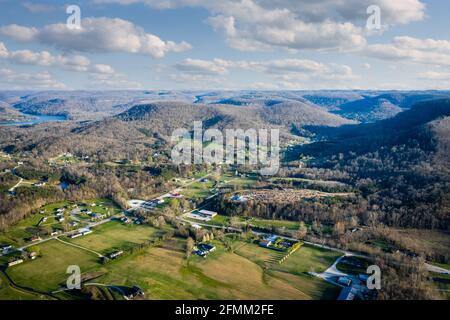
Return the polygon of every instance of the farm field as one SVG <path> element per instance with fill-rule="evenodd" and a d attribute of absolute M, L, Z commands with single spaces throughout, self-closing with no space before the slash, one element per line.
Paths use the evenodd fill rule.
<path fill-rule="evenodd" d="M 171 240 L 172 244 L 159 248 L 148 249 L 144 254 L 113 262 L 108 267 L 109 273 L 96 280 L 113 285 L 130 286 L 138 284 L 146 291 L 148 299 L 311 299 L 315 297 L 298 289 L 301 283 L 308 283 L 311 288 L 309 292 L 320 295 L 319 290 L 329 290 L 328 284 L 321 281 L 307 277 L 297 279 L 298 276 L 291 274 L 292 278 L 297 280 L 297 286 L 292 285 L 289 277 L 276 276 L 266 273 L 260 265 L 238 254 L 225 251 L 223 247 L 218 241 L 213 241 L 218 250 L 211 254 L 205 259 L 193 256 L 186 263 L 184 248 L 184 239 Z M 128 277 L 122 277 L 125 273 Z"/>
<path fill-rule="evenodd" d="M 186 261 L 185 240 L 180 238 L 173 238 L 165 242 L 159 247 L 147 248 L 142 251 L 101 266 L 97 254 L 54 240 L 49 241 L 38 246 L 41 257 L 7 269 L 8 274 L 18 285 L 42 292 L 49 293 L 61 287 L 67 278 L 66 270 L 68 265 L 79 265 L 83 274 L 97 274 L 96 283 L 124 287 L 140 286 L 146 292 L 146 299 L 303 299 L 334 299 L 339 290 L 323 281 L 304 274 L 313 264 L 322 263 L 313 270 L 320 271 L 332 263 L 333 255 L 319 250 L 315 253 L 315 248 L 302 247 L 281 265 L 274 262 L 281 253 L 237 240 L 232 242 L 233 251 L 226 251 L 222 243 L 217 240 L 212 240 L 217 249 L 205 259 L 193 255 Z M 129 230 L 123 225 L 116 223 L 107 223 L 91 234 L 72 242 L 92 250 L 104 252 L 114 246 L 118 248 L 124 245 L 124 236 L 127 232 L 127 241 L 138 241 L 155 234 L 158 230 L 150 227 L 136 226 Z M 0 298 L 7 298 L 9 288 L 0 288 Z M 298 266 L 296 264 L 303 259 L 309 260 Z"/>
<path fill-rule="evenodd" d="M 122 250 L 130 247 L 136 244 L 140 244 L 154 236 L 160 235 L 164 231 L 153 228 L 149 226 L 132 224 L 126 225 L 115 221 L 111 221 L 96 227 L 92 229 L 93 233 L 87 235 L 82 237 L 66 240 L 69 242 L 104 254 L 111 251 L 118 250 Z"/>
<path fill-rule="evenodd" d="M 214 182 L 209 181 L 207 182 L 195 182 L 185 187 L 181 192 L 181 194 L 188 198 L 205 198 L 211 195 L 210 190 L 213 188 Z"/>
<path fill-rule="evenodd" d="M 307 245 L 304 245 L 287 259 L 283 264 L 279 265 L 277 262 L 283 255 L 284 253 L 264 248 L 252 243 L 246 243 L 237 246 L 236 253 L 245 257 L 264 267 L 269 267 L 274 270 L 292 273 L 295 274 L 301 274 L 313 271 L 314 272 L 323 272 L 341 255 L 339 253 Z"/>
<path fill-rule="evenodd" d="M 50 292 L 55 290 L 65 283 L 68 276 L 66 273 L 67 267 L 71 265 L 78 265 L 83 273 L 88 272 L 99 266 L 99 258 L 94 254 L 84 250 L 67 245 L 56 240 L 51 240 L 37 246 L 41 256 L 32 261 L 27 261 L 19 265 L 8 268 L 6 272 L 13 280 L 16 284 L 42 292 Z"/>
<path fill-rule="evenodd" d="M 44 297 L 39 295 L 31 294 L 30 294 L 18 289 L 16 289 L 9 285 L 8 281 L 3 273 L 0 273 L 0 300 L 39 300 L 44 299 Z"/>
<path fill-rule="evenodd" d="M 285 228 L 289 230 L 298 230 L 300 223 L 295 221 L 279 220 L 274 220 L 262 219 L 252 218 L 247 221 L 247 223 L 252 225 L 256 227 L 265 228 L 269 228 L 273 227 L 278 228 Z"/>

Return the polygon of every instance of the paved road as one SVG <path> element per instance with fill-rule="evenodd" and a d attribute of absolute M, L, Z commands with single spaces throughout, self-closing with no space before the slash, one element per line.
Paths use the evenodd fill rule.
<path fill-rule="evenodd" d="M 14 167 L 11 172 L 13 175 L 19 178 L 19 182 L 14 186 L 8 190 L 11 193 L 13 193 L 16 188 L 24 181 L 24 179 L 20 177 L 16 174 L 16 169 L 21 165 L 18 165 Z"/>

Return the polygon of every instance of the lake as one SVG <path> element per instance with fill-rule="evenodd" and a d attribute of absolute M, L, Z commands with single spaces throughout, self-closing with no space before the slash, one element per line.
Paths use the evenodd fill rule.
<path fill-rule="evenodd" d="M 31 117 L 34 119 L 28 121 L 14 122 L 15 121 L 4 122 L 0 122 L 0 125 L 29 125 L 48 122 L 55 121 L 63 121 L 67 120 L 66 116 L 56 115 L 43 115 L 29 114 L 20 112 L 18 113 L 24 116 Z"/>

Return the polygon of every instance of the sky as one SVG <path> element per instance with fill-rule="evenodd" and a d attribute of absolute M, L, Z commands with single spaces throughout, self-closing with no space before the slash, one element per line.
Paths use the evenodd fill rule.
<path fill-rule="evenodd" d="M 136 0 L 34 1 L 0 0 L 0 90 L 20 89 L 31 90 L 103 90 L 126 89 L 153 90 L 310 90 L 335 89 L 406 90 L 450 89 L 450 24 L 449 20 L 450 2 L 443 0 L 187 0 Z M 75 4 L 80 10 L 80 24 L 65 10 Z"/>

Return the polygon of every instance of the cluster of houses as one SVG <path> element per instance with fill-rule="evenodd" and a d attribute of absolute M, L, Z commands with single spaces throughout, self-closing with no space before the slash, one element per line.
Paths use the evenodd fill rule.
<path fill-rule="evenodd" d="M 55 217 L 56 221 L 61 222 L 65 221 L 64 213 L 65 209 L 63 208 L 58 208 L 56 212 L 55 213 Z"/>
<path fill-rule="evenodd" d="M 205 257 L 210 253 L 215 251 L 216 249 L 217 248 L 213 245 L 204 243 L 199 243 L 201 244 L 196 245 L 193 250 L 193 254 L 195 254 L 201 257 Z"/>
<path fill-rule="evenodd" d="M 7 266 L 10 267 L 20 264 L 26 261 L 24 260 L 27 259 L 34 260 L 37 258 L 38 254 L 35 252 L 31 252 L 26 255 L 27 256 L 22 255 L 22 257 L 14 257 L 12 261 L 8 262 Z"/>
<path fill-rule="evenodd" d="M 155 209 L 157 206 L 163 204 L 165 202 L 164 199 L 160 198 L 161 199 L 150 200 L 152 201 L 146 201 L 142 203 L 141 203 L 140 207 L 144 209 L 151 210 Z"/>

